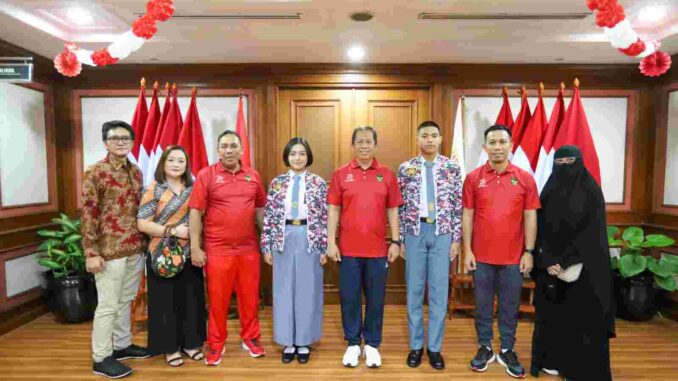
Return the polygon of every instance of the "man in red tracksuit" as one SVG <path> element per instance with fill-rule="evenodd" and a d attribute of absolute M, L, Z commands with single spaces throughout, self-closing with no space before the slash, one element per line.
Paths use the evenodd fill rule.
<path fill-rule="evenodd" d="M 234 287 L 236 291 L 241 328 L 242 348 L 248 351 L 253 358 L 266 354 L 260 342 L 260 327 L 258 317 L 260 264 L 259 249 L 255 226 L 255 220 L 261 227 L 266 196 L 259 174 L 254 169 L 241 167 L 242 146 L 239 135 L 233 131 L 226 131 L 219 136 L 217 150 L 220 162 L 203 169 L 197 175 L 189 203 L 191 209 L 189 225 L 192 262 L 196 266 L 205 267 L 209 300 L 208 351 L 205 359 L 206 365 L 216 365 L 220 363 L 227 335 L 226 321 L 229 301 Z"/>

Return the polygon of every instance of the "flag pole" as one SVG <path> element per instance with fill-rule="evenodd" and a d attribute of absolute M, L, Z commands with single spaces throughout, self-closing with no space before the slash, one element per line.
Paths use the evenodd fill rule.
<path fill-rule="evenodd" d="M 542 97 L 543 95 L 544 86 L 543 82 L 540 81 L 539 84 L 539 88 L 538 93 L 539 97 Z"/>

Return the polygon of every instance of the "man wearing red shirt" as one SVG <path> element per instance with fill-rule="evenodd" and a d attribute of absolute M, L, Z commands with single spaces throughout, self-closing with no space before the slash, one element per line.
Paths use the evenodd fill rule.
<path fill-rule="evenodd" d="M 260 342 L 260 327 L 258 317 L 260 266 L 258 240 L 256 236 L 255 220 L 261 227 L 266 196 L 258 173 L 253 169 L 241 166 L 242 145 L 239 135 L 233 131 L 226 131 L 219 136 L 217 150 L 220 162 L 203 169 L 197 175 L 189 203 L 191 209 L 189 225 L 192 261 L 195 266 L 205 267 L 209 300 L 208 352 L 205 358 L 206 365 L 218 365 L 221 360 L 227 335 L 226 321 L 229 301 L 234 287 L 236 292 L 241 329 L 242 347 L 253 357 L 263 356 L 265 352 Z"/>
<path fill-rule="evenodd" d="M 348 367 L 356 367 L 361 353 L 360 345 L 364 336 L 366 365 L 375 368 L 381 366 L 381 358 L 378 349 L 381 342 L 385 291 L 388 263 L 394 261 L 400 254 L 400 241 L 394 240 L 386 247 L 386 226 L 387 218 L 392 238 L 399 238 L 398 206 L 403 203 L 395 174 L 376 160 L 374 154 L 377 142 L 377 132 L 371 127 L 358 127 L 353 131 L 352 140 L 354 159 L 349 163 L 341 167 L 333 174 L 328 195 L 329 210 L 328 225 L 328 256 L 335 261 L 340 262 L 339 281 L 343 328 L 348 347 L 341 362 Z M 362 311 L 363 290 L 366 297 L 366 314 L 363 326 Z M 338 223 L 340 227 L 338 247 L 336 240 Z"/>
<path fill-rule="evenodd" d="M 532 254 L 536 237 L 536 210 L 541 208 L 535 181 L 529 173 L 511 164 L 508 159 L 513 146 L 510 131 L 504 126 L 496 125 L 486 129 L 483 147 L 489 158 L 487 163 L 468 174 L 464 182 L 462 227 L 466 269 L 473 272 L 476 305 L 475 320 L 479 349 L 469 366 L 476 371 L 485 371 L 490 363 L 497 359 L 512 377 L 525 378 L 525 371 L 513 350 L 522 285 L 522 274 L 528 274 L 533 264 Z M 501 352 L 496 356 L 492 350 L 493 329 L 493 304 L 495 291 L 498 295 L 499 327 L 501 342 Z"/>

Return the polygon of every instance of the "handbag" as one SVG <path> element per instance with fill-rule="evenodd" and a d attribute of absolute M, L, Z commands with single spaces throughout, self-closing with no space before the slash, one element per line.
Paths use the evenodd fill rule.
<path fill-rule="evenodd" d="M 172 236 L 168 236 L 167 232 L 172 228 L 168 226 L 165 230 L 165 234 L 159 245 L 151 254 L 151 267 L 153 271 L 157 276 L 165 278 L 171 278 L 175 276 L 183 270 L 186 260 L 183 249 L 179 243 L 177 237 Z"/>
<path fill-rule="evenodd" d="M 578 280 L 581 273 L 583 266 L 581 262 L 576 264 L 572 265 L 563 270 L 562 274 L 557 275 L 557 278 L 565 282 L 570 283 L 574 282 Z"/>

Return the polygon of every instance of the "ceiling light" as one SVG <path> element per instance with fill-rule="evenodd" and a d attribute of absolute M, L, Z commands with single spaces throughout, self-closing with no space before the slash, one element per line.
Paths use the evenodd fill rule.
<path fill-rule="evenodd" d="M 75 7 L 68 9 L 67 14 L 68 19 L 77 25 L 87 25 L 93 23 L 93 18 L 90 12 L 85 9 L 78 7 Z"/>
<path fill-rule="evenodd" d="M 350 48 L 347 52 L 348 57 L 353 61 L 359 61 L 363 59 L 365 55 L 365 51 L 363 47 L 358 45 L 355 45 Z"/>
<path fill-rule="evenodd" d="M 665 8 L 660 6 L 648 6 L 641 9 L 638 15 L 639 21 L 644 22 L 657 22 L 664 18 L 666 14 Z"/>

